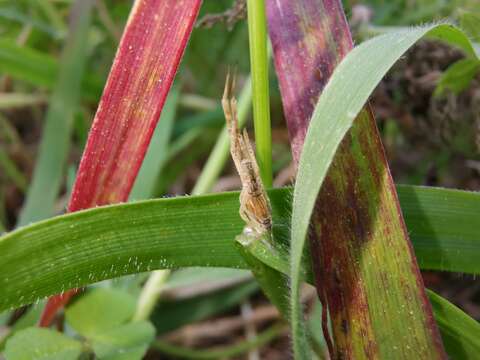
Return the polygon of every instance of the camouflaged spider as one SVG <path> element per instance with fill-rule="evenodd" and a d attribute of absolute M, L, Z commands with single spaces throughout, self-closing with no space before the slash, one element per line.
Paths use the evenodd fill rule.
<path fill-rule="evenodd" d="M 270 204 L 260 177 L 260 173 L 253 149 L 246 130 L 240 131 L 238 127 L 237 102 L 233 94 L 237 77 L 228 72 L 222 102 L 223 109 L 230 138 L 230 151 L 242 183 L 242 188 L 240 196 L 240 215 L 250 230 L 259 234 L 263 234 L 271 231 L 272 226 L 271 209 Z"/>

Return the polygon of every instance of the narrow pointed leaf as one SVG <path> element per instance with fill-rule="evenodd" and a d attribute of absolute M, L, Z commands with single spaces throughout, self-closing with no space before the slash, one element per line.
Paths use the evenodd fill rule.
<path fill-rule="evenodd" d="M 447 352 L 452 359 L 475 359 L 480 352 L 480 339 L 479 334 L 480 328 L 480 324 L 454 305 L 431 291 L 428 291 L 427 293 L 432 304 L 436 320 L 439 326 L 444 344 Z"/>
<path fill-rule="evenodd" d="M 68 209 L 74 211 L 100 205 L 126 201 L 141 164 L 178 66 L 200 6 L 200 0 L 139 0 L 134 5 L 122 39 L 90 132 Z"/>
<path fill-rule="evenodd" d="M 62 63 L 54 91 L 50 98 L 48 111 L 46 115 L 39 151 L 32 180 L 27 193 L 25 203 L 19 217 L 18 224 L 20 226 L 52 216 L 54 212 L 55 205 L 62 183 L 70 142 L 74 113 L 79 105 L 81 84 L 86 63 L 86 49 L 92 9 L 94 4 L 92 0 L 77 1 L 71 11 L 71 23 L 69 37 L 62 55 Z"/>
<path fill-rule="evenodd" d="M 137 0 L 133 7 L 122 38 L 93 123 L 79 168 L 67 211 L 72 212 L 100 205 L 126 201 L 141 165 L 191 32 L 202 0 Z M 49 324 L 57 309 L 67 302 L 72 293 L 68 293 L 49 302 L 41 320 L 42 325 Z"/>

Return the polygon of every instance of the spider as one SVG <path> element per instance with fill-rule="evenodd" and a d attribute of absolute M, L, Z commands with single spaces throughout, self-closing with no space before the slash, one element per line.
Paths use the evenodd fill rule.
<path fill-rule="evenodd" d="M 269 200 L 259 174 L 259 169 L 251 143 L 247 132 L 245 129 L 241 133 L 238 127 L 237 102 L 233 94 L 236 81 L 236 75 L 231 75 L 230 70 L 227 75 L 225 87 L 222 101 L 222 105 L 230 138 L 230 151 L 241 180 L 242 186 L 240 197 L 240 216 L 251 230 L 259 234 L 263 234 L 271 231 L 272 225 L 271 209 Z"/>

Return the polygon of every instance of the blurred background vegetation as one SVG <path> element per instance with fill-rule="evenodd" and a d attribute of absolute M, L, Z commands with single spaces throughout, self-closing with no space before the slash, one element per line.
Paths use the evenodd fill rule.
<path fill-rule="evenodd" d="M 54 188 L 59 184 L 61 192 L 52 211 L 46 208 L 42 218 L 63 212 L 101 92 L 132 4 L 132 0 L 97 0 L 91 21 L 84 32 L 79 24 L 73 0 L 0 0 L 0 233 L 37 219 L 22 211 L 42 145 L 46 164 L 40 177 Z M 437 42 L 424 41 L 411 50 L 393 69 L 376 90 L 372 102 L 393 175 L 397 183 L 419 184 L 475 190 L 480 190 L 480 160 L 478 154 L 480 142 L 480 65 L 462 63 L 463 53 Z M 239 15 L 231 23 L 207 21 L 195 29 L 174 85 L 175 89 L 163 113 L 172 118 L 171 128 L 165 128 L 165 145 L 151 191 L 146 192 L 137 186 L 133 198 L 169 196 L 191 193 L 224 123 L 219 101 L 228 66 L 235 65 L 240 75 L 240 87 L 244 86 L 249 74 L 248 36 L 246 23 Z M 241 334 L 241 327 L 231 325 L 222 333 L 212 333 L 210 339 L 199 335 L 198 327 L 208 326 L 209 322 L 197 324 L 197 338 L 190 339 L 181 332 L 181 326 L 214 317 L 210 322 L 244 317 L 249 312 L 256 316 L 261 327 L 275 319 L 253 283 L 242 281 L 238 274 L 226 277 L 235 280 L 206 291 L 202 287 L 200 292 L 175 303 L 166 301 L 156 318 L 168 320 L 154 322 L 160 332 L 178 330 L 172 337 L 187 345 L 207 345 L 228 343 Z M 345 0 L 344 5 L 356 43 L 394 28 L 447 19 L 468 28 L 470 37 L 479 44 L 480 38 L 470 20 L 480 18 L 479 0 L 375 0 L 365 1 Z M 475 318 L 480 319 L 480 283 L 465 275 L 424 273 L 426 284 L 461 307 Z M 273 129 L 275 185 L 281 186 L 293 183 L 293 169 L 278 87 L 272 70 L 270 91 Z M 211 191 L 237 190 L 240 185 L 231 164 L 227 164 Z M 223 13 L 232 7 L 233 0 L 205 0 L 199 17 Z M 278 359 L 289 342 L 283 337 L 263 350 L 262 358 Z M 28 323 L 38 315 L 37 310 L 28 322 L 21 312 L 0 316 L 0 324 L 14 324 L 19 318 Z M 145 276 L 141 276 L 122 284 L 137 295 Z M 444 73 L 459 61 L 462 69 L 446 79 Z M 208 282 L 220 275 L 216 274 L 189 283 Z M 181 303 L 190 309 L 188 317 L 180 308 Z M 40 198 L 32 200 L 41 208 L 44 204 Z M 185 278 L 192 279 L 193 273 L 186 274 Z M 61 169 L 58 177 L 55 168 Z M 252 126 L 249 118 L 246 126 Z"/>

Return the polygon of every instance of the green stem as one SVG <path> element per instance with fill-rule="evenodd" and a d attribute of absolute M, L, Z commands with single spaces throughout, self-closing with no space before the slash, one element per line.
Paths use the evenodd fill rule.
<path fill-rule="evenodd" d="M 143 288 L 138 300 L 136 311 L 133 317 L 133 321 L 140 321 L 149 319 L 157 302 L 161 295 L 161 293 L 165 283 L 168 279 L 170 274 L 170 270 L 157 270 L 152 273 Z"/>
<path fill-rule="evenodd" d="M 249 34 L 250 54 L 252 78 L 253 100 L 253 107 L 257 160 L 259 164 L 261 178 L 266 188 L 272 187 L 272 147 L 270 118 L 269 97 L 268 66 L 267 33 L 265 4 L 264 0 L 247 0 Z"/>
<path fill-rule="evenodd" d="M 226 127 L 224 126 L 212 151 L 192 191 L 192 195 L 197 195 L 204 194 L 210 191 L 216 181 L 229 157 L 229 137 Z M 249 110 L 252 100 L 251 78 L 248 78 L 241 93 L 239 98 L 238 109 L 239 126 L 243 127 L 246 121 Z"/>
<path fill-rule="evenodd" d="M 155 341 L 153 347 L 158 350 L 167 354 L 186 359 L 220 359 L 229 358 L 240 355 L 252 349 L 257 348 L 269 342 L 273 339 L 281 335 L 285 329 L 285 325 L 281 323 L 277 323 L 258 335 L 255 339 L 246 341 L 230 346 L 215 349 L 201 350 L 195 350 L 182 347 L 159 340 Z"/>

